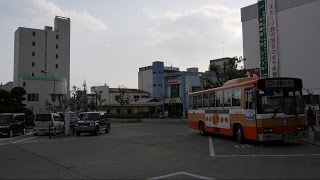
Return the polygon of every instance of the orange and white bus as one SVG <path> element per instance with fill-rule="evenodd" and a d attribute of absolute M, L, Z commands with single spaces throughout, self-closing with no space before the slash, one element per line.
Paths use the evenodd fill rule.
<path fill-rule="evenodd" d="M 233 136 L 241 143 L 245 140 L 268 141 L 284 140 L 289 139 L 306 137 L 309 135 L 306 126 L 304 101 L 302 94 L 302 83 L 301 79 L 293 78 L 239 78 L 228 81 L 221 87 L 195 92 L 189 94 L 188 126 L 191 128 L 199 131 L 202 136 L 208 133 L 220 134 L 228 136 Z"/>

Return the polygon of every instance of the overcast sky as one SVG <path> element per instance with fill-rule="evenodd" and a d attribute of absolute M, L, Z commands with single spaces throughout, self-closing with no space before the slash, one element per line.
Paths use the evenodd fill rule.
<path fill-rule="evenodd" d="M 0 81 L 4 84 L 13 80 L 14 48 L 14 32 L 19 27 L 25 27 L 42 29 L 46 26 L 53 26 L 55 15 L 71 18 L 71 87 L 75 85 L 80 87 L 85 79 L 88 86 L 108 84 L 111 88 L 123 85 L 129 88 L 138 88 L 138 71 L 139 67 L 151 65 L 153 61 L 163 61 L 166 66 L 173 66 L 185 70 L 189 67 L 198 67 L 201 72 L 207 70 L 211 59 L 225 57 L 242 56 L 242 29 L 240 15 L 240 8 L 256 3 L 257 0 L 136 0 L 0 0 L 0 20 L 1 24 L 0 33 Z"/>

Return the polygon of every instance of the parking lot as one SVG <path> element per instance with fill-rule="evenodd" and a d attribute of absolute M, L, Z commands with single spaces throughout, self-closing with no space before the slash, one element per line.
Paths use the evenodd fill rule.
<path fill-rule="evenodd" d="M 201 136 L 196 132 L 188 128 L 186 120 L 160 119 L 147 119 L 140 123 L 113 123 L 109 134 L 102 132 L 97 136 L 85 133 L 80 136 L 60 137 L 49 138 L 48 136 L 34 136 L 30 134 L 23 136 L 17 136 L 11 139 L 5 138 L 0 138 L 0 160 L 1 178 L 30 179 L 173 179 L 217 179 L 244 178 L 267 179 L 271 178 L 282 179 L 315 179 L 319 177 L 320 161 L 320 151 L 319 147 L 309 145 L 299 141 L 292 141 L 284 143 L 263 143 L 249 142 L 241 145 L 231 138 L 222 137 L 213 135 L 205 137 Z"/>

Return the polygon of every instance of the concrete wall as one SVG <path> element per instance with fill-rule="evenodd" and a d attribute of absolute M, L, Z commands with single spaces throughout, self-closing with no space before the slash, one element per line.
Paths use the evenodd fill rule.
<path fill-rule="evenodd" d="M 279 60 L 279 75 L 284 76 L 302 78 L 304 87 L 308 89 L 312 89 L 314 93 L 319 94 L 320 82 L 314 80 L 314 77 L 320 76 L 320 72 L 319 70 L 320 64 L 318 52 L 320 52 L 320 45 L 319 47 L 320 38 L 319 34 L 320 30 L 320 22 L 318 19 L 320 16 L 320 0 L 316 0 L 286 1 L 278 1 L 276 3 L 278 12 L 277 13 L 278 42 Z M 258 32 L 257 19 L 256 14 L 254 17 L 254 8 L 256 8 L 256 4 L 242 9 L 243 46 L 243 54 L 246 59 L 245 66 L 247 69 L 260 67 L 260 62 L 258 40 Z"/>
<path fill-rule="evenodd" d="M 141 90 L 148 92 L 149 92 L 151 97 L 153 97 L 153 70 L 151 69 L 147 70 L 141 71 L 138 72 L 138 89 Z"/>

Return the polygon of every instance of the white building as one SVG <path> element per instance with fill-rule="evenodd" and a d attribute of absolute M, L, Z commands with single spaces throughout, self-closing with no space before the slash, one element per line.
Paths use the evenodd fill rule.
<path fill-rule="evenodd" d="M 51 111 L 51 107 L 56 106 L 55 110 L 61 110 L 63 107 L 63 102 L 69 98 L 70 94 L 69 92 L 70 88 L 70 19 L 62 17 L 56 16 L 54 22 L 54 29 L 51 27 L 45 26 L 44 30 L 20 27 L 15 31 L 14 56 L 14 87 L 20 86 L 26 89 L 27 95 L 27 101 L 24 103 L 35 112 L 34 113 Z"/>
<path fill-rule="evenodd" d="M 314 94 L 320 94 L 320 82 L 314 79 L 320 76 L 320 61 L 319 56 L 320 48 L 319 44 L 320 40 L 319 32 L 320 32 L 320 22 L 318 18 L 320 17 L 320 0 L 275 0 L 275 5 L 269 4 L 266 7 L 266 19 L 270 18 L 271 23 L 266 25 L 267 33 L 270 38 L 267 45 L 271 45 L 274 51 L 269 51 L 269 53 L 275 53 L 271 57 L 276 57 L 276 64 L 269 64 L 270 68 L 274 65 L 279 77 L 292 77 L 301 78 L 303 82 L 303 86 L 307 89 L 311 90 Z M 258 17 L 258 5 L 257 3 L 241 9 L 241 16 L 243 35 L 243 54 L 246 59 L 245 64 L 245 68 L 248 69 L 261 68 L 260 63 L 262 58 L 260 56 L 260 47 L 261 34 L 263 28 L 259 28 Z M 273 2 L 268 0 L 268 4 Z M 269 58 L 267 62 L 271 62 Z"/>
<path fill-rule="evenodd" d="M 165 66 L 164 67 L 164 62 L 158 61 L 156 61 L 152 63 L 152 65 L 139 68 L 138 77 L 138 89 L 141 90 L 145 91 L 150 93 L 150 97 L 156 98 L 159 99 L 163 99 L 164 97 L 164 74 L 175 72 L 179 72 L 179 68 L 170 66 L 171 67 Z"/>

